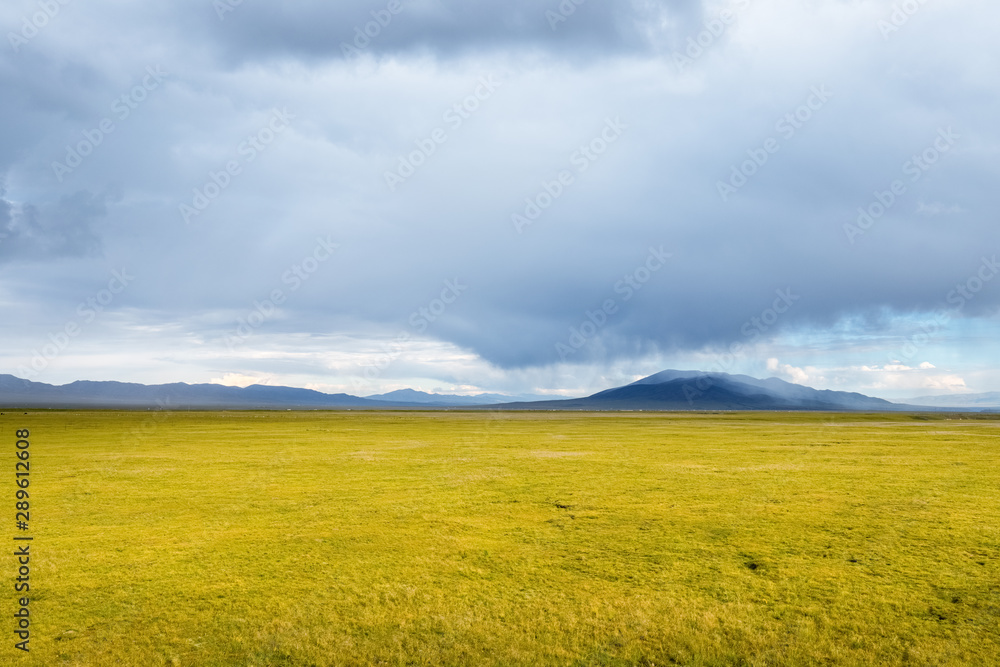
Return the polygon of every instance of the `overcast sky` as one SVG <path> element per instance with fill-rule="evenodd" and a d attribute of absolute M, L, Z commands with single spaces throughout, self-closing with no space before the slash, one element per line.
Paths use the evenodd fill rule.
<path fill-rule="evenodd" d="M 0 372 L 58 385 L 78 379 L 282 384 L 363 395 L 405 387 L 429 391 L 585 394 L 669 368 L 727 371 L 895 398 L 1000 389 L 1000 231 L 996 193 L 1000 175 L 999 5 L 989 0 L 570 0 L 216 1 L 6 0 L 0 7 L 0 309 Z"/>

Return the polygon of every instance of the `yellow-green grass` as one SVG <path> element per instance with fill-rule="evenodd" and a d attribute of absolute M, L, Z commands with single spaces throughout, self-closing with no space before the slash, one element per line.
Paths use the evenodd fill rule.
<path fill-rule="evenodd" d="M 6 411 L 0 419 L 9 471 L 0 479 L 8 499 L 8 545 L 14 545 L 14 430 L 31 429 L 31 653 L 14 651 L 15 557 L 2 558 L 4 628 L 0 664 L 19 665 L 757 665 L 991 665 L 1000 662 L 1000 420 L 899 415 L 410 412 L 148 413 Z"/>

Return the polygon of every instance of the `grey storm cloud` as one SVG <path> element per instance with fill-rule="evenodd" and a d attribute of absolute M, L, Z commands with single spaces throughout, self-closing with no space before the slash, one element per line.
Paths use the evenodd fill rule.
<path fill-rule="evenodd" d="M 0 191 L 0 258 L 37 259 L 98 255 L 101 245 L 97 223 L 106 216 L 108 203 L 119 198 L 113 193 L 95 194 L 83 191 L 60 197 L 55 203 L 41 205 L 25 204 L 15 207 L 12 203 L 2 198 L 4 192 Z"/>
<path fill-rule="evenodd" d="M 136 281 L 118 301 L 134 329 L 181 332 L 210 347 L 278 290 L 284 300 L 246 345 L 272 335 L 417 336 L 453 344 L 504 370 L 713 348 L 862 321 L 866 331 L 890 330 L 894 316 L 918 318 L 961 301 L 957 319 L 995 318 L 1000 304 L 1000 281 L 984 280 L 1000 242 L 993 191 L 999 175 L 996 70 L 1000 51 L 987 27 L 999 10 L 981 0 L 924 8 L 886 34 L 894 3 L 509 2 L 403 1 L 387 20 L 388 2 L 220 2 L 70 3 L 26 45 L 0 53 L 0 80 L 4 85 L 0 165 L 8 191 L 0 200 L 0 258 L 20 257 L 18 283 L 39 287 L 32 297 L 70 308 L 107 280 L 108 266 L 135 270 Z M 53 167 L 106 120 L 110 129 L 71 173 L 54 173 Z M 361 50 L 378 57 L 353 61 L 342 50 L 380 16 L 385 23 Z M 35 6 L 25 1 L 3 12 L 5 35 Z M 339 248 L 320 264 L 310 258 L 319 239 L 331 239 Z M 448 280 L 466 286 L 454 300 L 441 300 Z M 167 73 L 140 91 L 149 68 Z M 270 124 L 276 113 L 289 114 L 278 132 Z M 546 13 L 576 8 L 554 24 Z M 199 207 L 196 216 L 181 217 L 180 206 Z"/>
<path fill-rule="evenodd" d="M 701 3 L 695 0 L 519 0 L 482 0 L 474 3 L 462 0 L 405 0 L 334 3 L 316 1 L 291 3 L 260 3 L 219 0 L 213 5 L 215 16 L 208 17 L 203 5 L 198 15 L 200 28 L 207 29 L 214 41 L 242 60 L 277 54 L 311 57 L 350 57 L 363 53 L 380 54 L 426 53 L 448 57 L 479 51 L 532 49 L 583 54 L 638 53 L 659 49 L 665 36 L 680 27 L 693 25 L 701 13 Z"/>

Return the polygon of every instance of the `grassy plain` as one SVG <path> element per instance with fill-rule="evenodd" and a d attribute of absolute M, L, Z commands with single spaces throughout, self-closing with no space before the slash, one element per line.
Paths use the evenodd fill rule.
<path fill-rule="evenodd" d="M 8 453 L 9 541 L 14 534 L 14 430 L 31 428 L 31 653 L 13 650 L 14 557 L 1 558 L 3 627 L 0 664 L 17 665 L 789 665 L 992 665 L 1000 652 L 1000 420 L 897 415 L 408 412 L 148 413 L 7 411 L 0 421 Z"/>

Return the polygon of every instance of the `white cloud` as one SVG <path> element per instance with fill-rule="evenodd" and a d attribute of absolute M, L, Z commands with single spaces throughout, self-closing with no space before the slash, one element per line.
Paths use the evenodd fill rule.
<path fill-rule="evenodd" d="M 950 392 L 962 392 L 968 389 L 965 380 L 961 377 L 957 375 L 944 375 L 942 376 L 932 376 L 923 378 L 923 383 L 919 386 L 930 389 L 938 389 Z"/>
<path fill-rule="evenodd" d="M 217 384 L 227 386 L 244 388 L 253 385 L 266 385 L 271 384 L 271 379 L 267 377 L 248 375 L 237 373 L 227 373 L 220 378 L 214 378 L 210 380 L 210 384 Z"/>
<path fill-rule="evenodd" d="M 805 385 L 809 382 L 811 378 L 815 381 L 823 381 L 825 378 L 815 376 L 810 374 L 810 371 L 814 373 L 817 369 L 810 367 L 807 369 L 801 368 L 786 364 L 780 364 L 778 358 L 769 358 L 767 361 L 767 367 L 769 371 L 775 372 L 787 376 L 793 383 Z"/>
<path fill-rule="evenodd" d="M 925 394 L 926 390 L 955 392 L 967 391 L 966 380 L 956 373 L 929 373 L 937 368 L 928 362 L 923 362 L 916 368 L 898 364 L 890 364 L 883 366 L 860 366 L 843 369 L 841 373 L 853 383 L 861 383 L 861 391 L 890 391 L 894 392 L 910 390 L 911 396 L 915 390 Z"/>

